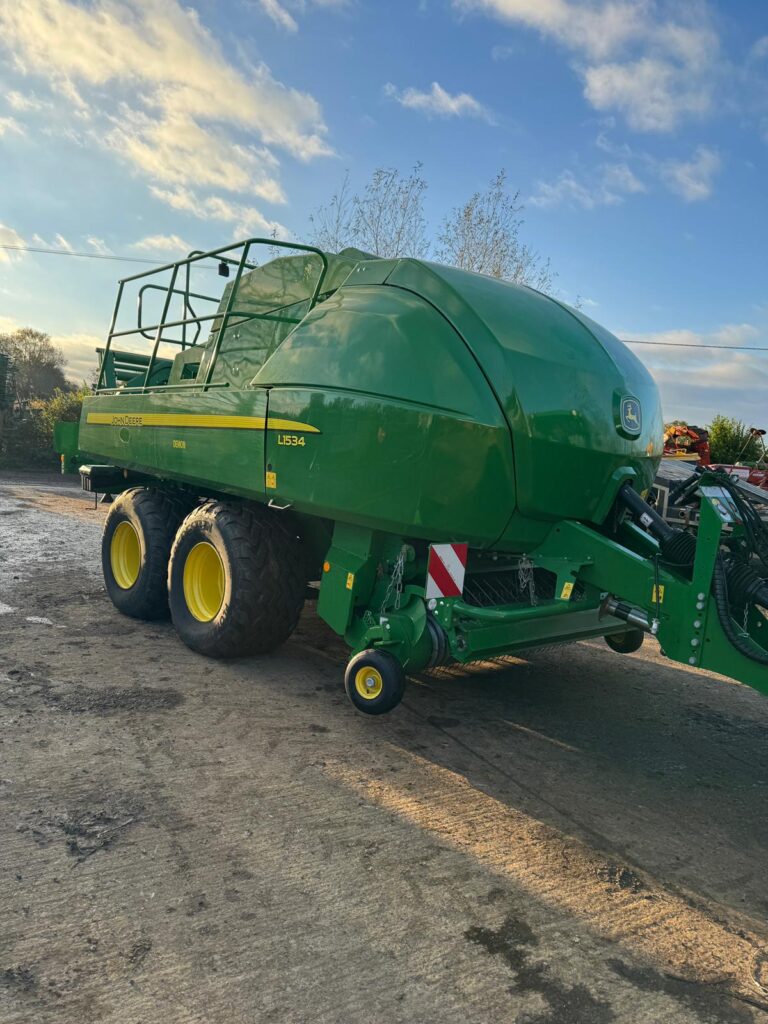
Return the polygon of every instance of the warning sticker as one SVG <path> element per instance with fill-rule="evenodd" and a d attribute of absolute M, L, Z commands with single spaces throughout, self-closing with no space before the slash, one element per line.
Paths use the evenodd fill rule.
<path fill-rule="evenodd" d="M 660 604 L 664 602 L 665 585 L 660 584 L 658 587 L 655 585 L 653 586 L 652 591 L 651 601 L 655 603 L 657 602 Z M 657 589 L 658 589 L 658 597 L 657 594 Z"/>
<path fill-rule="evenodd" d="M 566 600 L 570 599 L 572 592 L 574 588 L 574 582 L 568 581 L 564 583 L 561 591 L 560 598 L 562 600 Z"/>
<path fill-rule="evenodd" d="M 352 572 L 348 572 L 346 582 L 346 589 L 352 590 L 354 585 L 355 576 Z"/>
<path fill-rule="evenodd" d="M 437 598 L 458 597 L 463 593 L 465 571 L 469 546 L 465 543 L 446 543 L 429 545 L 428 572 L 425 593 L 427 599 Z"/>
<path fill-rule="evenodd" d="M 266 488 L 271 489 L 275 489 L 277 486 L 276 477 L 276 473 L 271 471 L 267 471 L 265 475 L 265 482 Z"/>

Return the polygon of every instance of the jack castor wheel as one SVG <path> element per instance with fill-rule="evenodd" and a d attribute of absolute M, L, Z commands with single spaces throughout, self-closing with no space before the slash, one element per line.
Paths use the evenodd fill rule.
<path fill-rule="evenodd" d="M 399 661 L 387 652 L 375 649 L 369 649 L 354 656 L 348 664 L 345 673 L 345 690 L 353 705 L 361 712 L 371 715 L 379 715 L 389 712 L 399 704 L 403 696 L 405 688 L 405 672 Z"/>
<path fill-rule="evenodd" d="M 629 629 L 624 632 L 603 637 L 610 648 L 618 653 L 627 654 L 635 652 L 642 646 L 644 639 L 644 632 L 639 629 Z"/>

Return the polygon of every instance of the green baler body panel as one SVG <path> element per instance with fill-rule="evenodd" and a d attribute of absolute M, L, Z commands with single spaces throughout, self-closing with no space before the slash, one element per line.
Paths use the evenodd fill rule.
<path fill-rule="evenodd" d="M 264 424 L 267 402 L 267 392 L 217 389 L 206 392 L 129 394 L 119 396 L 97 395 L 84 399 L 78 446 L 85 457 L 166 479 L 199 486 L 202 490 L 221 491 L 256 498 L 264 498 Z M 162 425 L 156 425 L 158 415 L 164 419 Z M 227 426 L 233 419 L 239 426 Z"/>
<path fill-rule="evenodd" d="M 293 504 L 297 511 L 391 533 L 433 540 L 464 540 L 475 546 L 523 551 L 540 542 L 557 519 L 602 520 L 622 479 L 633 475 L 640 490 L 650 486 L 661 454 L 663 429 L 657 389 L 644 367 L 617 339 L 578 313 L 531 289 L 419 261 L 331 257 L 326 298 L 304 315 L 312 280 L 312 256 L 278 259 L 243 276 L 233 307 L 241 312 L 282 307 L 285 315 L 303 317 L 297 326 L 258 320 L 227 328 L 213 373 L 211 390 L 98 395 L 85 401 L 80 436 L 80 450 L 117 465 L 212 489 Z M 640 402 L 643 429 L 633 438 L 621 428 L 620 403 L 628 395 Z M 212 340 L 201 351 L 200 382 L 206 373 Z"/>
<path fill-rule="evenodd" d="M 479 546 L 491 543 L 502 534 L 514 505 L 514 472 L 510 434 L 505 419 L 471 353 L 442 316 L 419 296 L 383 284 L 342 287 L 334 296 L 316 308 L 265 364 L 254 382 L 269 387 L 269 418 L 304 421 L 315 426 L 320 433 L 304 435 L 304 445 L 289 443 L 282 432 L 270 431 L 267 440 L 267 462 L 276 474 L 276 491 L 281 501 L 291 501 L 297 509 L 378 529 L 428 539 L 461 538 Z"/>
<path fill-rule="evenodd" d="M 591 521 L 602 518 L 606 488 L 620 467 L 632 468 L 641 491 L 651 486 L 663 451 L 663 422 L 657 386 L 644 366 L 617 338 L 581 314 L 532 289 L 451 268 L 403 260 L 388 278 L 388 284 L 411 288 L 439 308 L 473 352 L 500 403 L 512 431 L 519 517 L 550 522 L 567 517 Z M 621 431 L 619 402 L 627 395 L 640 400 L 643 429 L 631 438 Z M 525 530 L 513 518 L 506 538 L 513 543 Z"/>
<path fill-rule="evenodd" d="M 184 302 L 207 300 L 217 312 L 178 323 L 164 315 L 164 327 L 210 324 L 207 341 L 182 351 L 160 369 L 170 384 L 148 389 L 139 379 L 156 369 L 161 327 L 151 357 L 120 349 L 109 356 L 124 376 L 136 365 L 138 387 L 104 388 L 84 402 L 77 447 L 84 457 L 127 471 L 122 478 L 142 483 L 148 478 L 190 486 L 198 495 L 230 494 L 294 509 L 305 544 L 308 570 L 322 576 L 317 611 L 357 652 L 374 647 L 390 652 L 409 672 L 448 655 L 462 662 L 550 642 L 626 632 L 629 621 L 655 632 L 668 656 L 684 664 L 726 671 L 768 694 L 768 673 L 743 644 L 737 651 L 709 595 L 727 519 L 714 474 L 709 498 L 703 494 L 700 528 L 691 572 L 659 560 L 660 546 L 632 521 L 603 527 L 625 480 L 642 492 L 651 487 L 663 448 L 663 426 L 657 387 L 643 366 L 619 340 L 574 309 L 525 287 L 416 260 L 380 260 L 352 250 L 328 257 L 318 251 L 277 260 L 246 272 L 249 240 L 221 299 L 184 291 Z M 417 542 L 467 541 L 467 584 L 458 596 L 433 599 L 427 544 Z M 765 655 L 760 632 L 766 620 L 755 612 L 748 623 L 756 655 Z M 136 333 L 114 329 L 125 282 L 121 282 L 109 341 Z M 172 284 L 198 255 L 171 266 Z M 605 612 L 605 594 L 619 596 L 624 604 Z M 230 249 L 198 254 L 205 260 Z"/>

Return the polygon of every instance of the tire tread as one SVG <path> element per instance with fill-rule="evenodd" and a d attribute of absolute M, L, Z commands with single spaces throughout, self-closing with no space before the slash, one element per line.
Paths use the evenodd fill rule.
<path fill-rule="evenodd" d="M 304 602 L 306 586 L 301 543 L 295 531 L 262 506 L 214 500 L 209 500 L 193 511 L 182 523 L 172 547 L 168 573 L 168 589 L 173 588 L 174 558 L 187 531 L 196 527 L 204 520 L 213 521 L 226 540 L 228 556 L 236 567 L 234 573 L 239 585 L 223 617 L 212 623 L 205 637 L 196 637 L 193 643 L 181 627 L 182 639 L 195 649 L 211 657 L 228 658 L 272 651 L 286 641 L 296 628 Z"/>

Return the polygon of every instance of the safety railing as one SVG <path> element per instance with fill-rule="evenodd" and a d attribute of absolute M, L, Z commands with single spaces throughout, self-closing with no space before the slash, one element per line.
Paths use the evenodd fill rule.
<path fill-rule="evenodd" d="M 328 258 L 318 247 L 255 237 L 205 252 L 196 249 L 184 259 L 127 277 L 120 280 L 105 347 L 102 352 L 97 388 L 100 393 L 143 393 L 160 390 L 201 389 L 229 386 L 226 382 L 211 382 L 223 338 L 227 329 L 255 319 L 293 324 L 299 323 L 301 319 L 280 314 L 294 303 L 255 313 L 236 310 L 236 301 L 240 282 L 245 271 L 255 269 L 257 264 L 247 262 L 252 246 L 259 245 L 314 254 L 320 258 L 320 271 L 309 299 L 308 312 L 317 304 L 328 269 Z M 178 345 L 182 350 L 197 345 L 203 323 L 219 320 L 203 379 L 176 384 L 150 385 L 153 370 L 159 365 L 158 353 L 162 344 Z M 115 351 L 112 344 L 115 339 L 137 336 L 149 339 L 153 344 L 141 384 L 126 386 L 122 380 L 119 387 L 104 386 L 111 354 Z M 234 277 L 224 310 L 219 308 L 221 299 L 191 290 L 191 268 L 209 259 L 215 259 L 220 269 L 227 268 L 223 276 L 228 277 L 230 266 L 235 268 Z M 133 282 L 169 272 L 171 277 L 167 285 L 148 282 L 139 288 L 136 326 L 125 330 L 116 330 L 125 287 Z M 144 296 L 147 291 L 158 291 L 164 295 L 161 315 L 156 323 L 144 324 Z M 191 299 L 216 303 L 216 311 L 210 314 L 196 315 Z M 175 319 L 168 319 L 174 296 L 181 296 L 182 316 Z M 180 337 L 166 337 L 164 331 L 180 328 Z M 130 353 L 119 352 L 118 361 L 130 362 Z M 242 249 L 239 259 L 227 254 Z"/>

